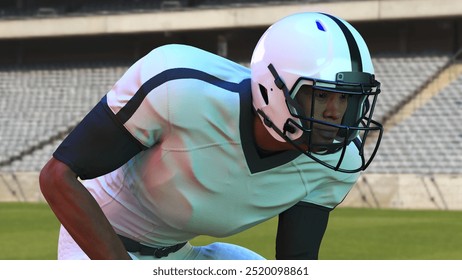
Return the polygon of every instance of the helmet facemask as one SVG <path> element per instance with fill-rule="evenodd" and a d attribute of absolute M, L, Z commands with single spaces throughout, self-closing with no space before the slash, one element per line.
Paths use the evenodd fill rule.
<path fill-rule="evenodd" d="M 380 124 L 372 119 L 373 111 L 377 96 L 380 92 L 380 84 L 372 74 L 361 72 L 341 72 L 337 73 L 335 82 L 302 77 L 298 79 L 292 89 L 288 90 L 272 65 L 268 66 L 274 77 L 276 86 L 283 91 L 286 99 L 286 104 L 290 113 L 291 117 L 286 120 L 282 130 L 273 125 L 272 127 L 283 139 L 314 160 L 334 170 L 350 173 L 366 169 L 375 155 L 382 135 L 382 128 Z M 362 163 L 358 168 L 347 170 L 341 168 L 346 148 L 353 140 L 357 145 Z M 364 150 L 367 137 L 371 131 L 378 131 L 380 136 L 376 138 L 376 146 L 369 158 L 365 159 Z M 339 158 L 337 163 L 333 165 L 321 160 L 320 156 L 331 154 L 339 152 Z M 294 139 L 290 136 L 297 130 L 302 131 L 301 137 Z"/>

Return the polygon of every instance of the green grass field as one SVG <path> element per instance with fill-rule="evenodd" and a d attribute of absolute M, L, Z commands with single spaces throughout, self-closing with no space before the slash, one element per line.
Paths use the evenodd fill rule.
<path fill-rule="evenodd" d="M 462 259 L 462 212 L 456 211 L 377 210 L 372 209 L 339 208 L 332 212 L 328 228 L 321 248 L 320 259 L 357 260 L 404 260 L 408 259 L 419 260 L 447 260 Z M 18 203 L 0 203 L 0 260 L 43 260 L 56 259 L 56 254 L 58 230 L 58 222 L 46 204 Z M 272 219 L 256 227 L 234 236 L 220 239 L 202 236 L 193 240 L 193 244 L 199 245 L 217 241 L 235 243 L 249 248 L 258 252 L 268 259 L 274 259 L 274 243 L 277 219 Z"/>

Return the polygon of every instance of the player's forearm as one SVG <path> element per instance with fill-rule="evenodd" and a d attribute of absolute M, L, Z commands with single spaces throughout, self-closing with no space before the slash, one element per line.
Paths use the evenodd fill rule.
<path fill-rule="evenodd" d="M 57 217 L 84 252 L 92 259 L 130 259 L 127 253 L 101 209 L 95 200 L 82 184 L 78 181 L 74 173 L 63 164 L 56 160 L 52 159 L 43 169 L 40 175 L 40 185 L 42 193 Z"/>

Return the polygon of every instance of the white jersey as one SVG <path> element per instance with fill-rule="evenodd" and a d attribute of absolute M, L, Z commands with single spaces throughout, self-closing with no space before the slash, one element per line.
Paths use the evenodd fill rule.
<path fill-rule="evenodd" d="M 154 246 L 168 246 L 192 239 L 198 235 L 208 235 L 222 237 L 234 234 L 275 216 L 301 201 L 332 208 L 342 201 L 355 183 L 359 175 L 337 172 L 323 166 L 297 151 L 289 151 L 269 156 L 259 155 L 253 135 L 253 124 L 254 116 L 252 108 L 249 69 L 219 56 L 192 47 L 180 45 L 167 45 L 154 50 L 134 64 L 103 99 L 114 115 L 134 138 L 146 148 L 119 168 L 103 176 L 83 181 L 101 206 L 117 233 Z M 341 167 L 358 166 L 360 160 L 355 144 L 350 144 Z M 334 166 L 338 160 L 337 153 L 320 157 Z M 99 161 L 97 153 L 92 160 Z"/>

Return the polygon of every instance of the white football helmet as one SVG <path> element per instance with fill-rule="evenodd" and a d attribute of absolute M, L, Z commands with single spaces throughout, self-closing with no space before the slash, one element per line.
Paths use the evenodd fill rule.
<path fill-rule="evenodd" d="M 380 83 L 376 81 L 370 53 L 362 36 L 347 22 L 331 15 L 313 12 L 306 12 L 288 16 L 271 25 L 257 43 L 251 61 L 251 77 L 253 106 L 273 138 L 282 142 L 289 142 L 306 155 L 329 168 L 343 172 L 356 172 L 366 169 L 374 157 L 379 145 L 382 134 L 382 125 L 371 119 L 377 96 L 380 92 Z M 341 96 L 347 103 L 340 119 L 335 122 L 314 113 L 319 105 L 318 97 L 326 94 Z M 341 165 L 346 148 L 352 140 L 357 144 L 362 163 L 360 167 L 352 169 L 343 169 Z M 364 156 L 364 145 L 370 131 L 378 131 L 372 154 L 367 161 Z M 335 134 L 331 141 L 318 141 L 314 134 L 317 129 Z M 331 154 L 339 152 L 339 161 L 335 164 L 324 162 L 319 155 Z M 310 102 L 301 102 L 302 98 L 308 98 Z"/>

